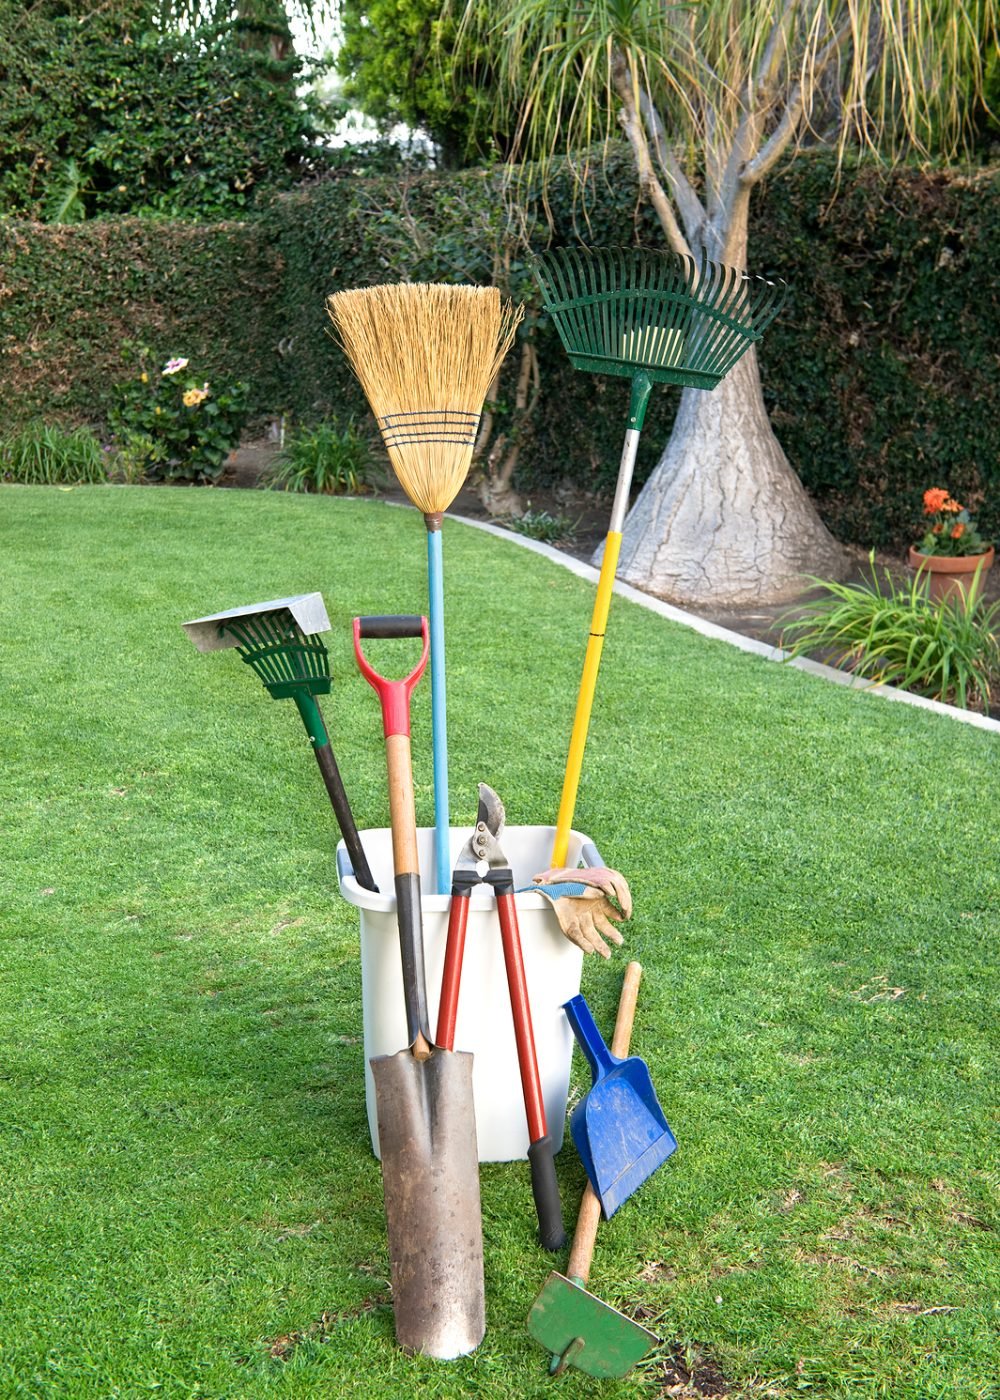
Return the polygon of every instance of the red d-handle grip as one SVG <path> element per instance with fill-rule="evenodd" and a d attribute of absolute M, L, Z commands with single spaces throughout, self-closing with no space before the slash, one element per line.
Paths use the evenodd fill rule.
<path fill-rule="evenodd" d="M 361 616 L 353 618 L 354 651 L 360 671 L 377 692 L 381 702 L 385 737 L 410 734 L 410 694 L 426 668 L 429 651 L 429 630 L 427 618 L 419 615 L 385 615 L 381 616 Z M 385 678 L 375 671 L 365 657 L 360 644 L 362 638 L 389 639 L 421 636 L 423 643 L 422 654 L 416 666 L 407 677 L 400 679 Z"/>

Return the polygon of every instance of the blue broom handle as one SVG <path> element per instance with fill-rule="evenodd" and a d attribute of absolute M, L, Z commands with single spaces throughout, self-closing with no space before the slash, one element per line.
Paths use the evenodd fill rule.
<path fill-rule="evenodd" d="M 563 1005 L 576 1039 L 590 1066 L 594 1082 L 615 1068 L 621 1061 L 610 1052 L 600 1033 L 583 996 L 576 995 Z"/>
<path fill-rule="evenodd" d="M 437 893 L 447 894 L 451 888 L 450 849 L 450 824 L 448 780 L 445 663 L 442 533 L 439 527 L 428 531 L 428 569 L 434 802 L 435 818 L 435 887 Z"/>

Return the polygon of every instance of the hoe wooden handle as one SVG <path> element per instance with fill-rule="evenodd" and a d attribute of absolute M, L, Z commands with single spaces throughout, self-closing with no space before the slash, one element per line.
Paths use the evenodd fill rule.
<path fill-rule="evenodd" d="M 567 1276 L 585 1285 L 588 1280 L 597 1231 L 601 1215 L 601 1205 L 589 1181 L 581 1201 L 571 1252 L 567 1267 Z M 611 1053 L 618 1058 L 626 1058 L 629 1052 L 642 968 L 640 963 L 633 961 L 626 968 L 611 1046 Z"/>

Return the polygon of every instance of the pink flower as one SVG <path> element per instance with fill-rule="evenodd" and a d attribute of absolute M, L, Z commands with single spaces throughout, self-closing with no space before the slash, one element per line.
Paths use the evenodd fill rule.
<path fill-rule="evenodd" d="M 186 368 L 190 361 L 186 358 L 171 358 L 162 371 L 163 376 L 173 375 Z"/>

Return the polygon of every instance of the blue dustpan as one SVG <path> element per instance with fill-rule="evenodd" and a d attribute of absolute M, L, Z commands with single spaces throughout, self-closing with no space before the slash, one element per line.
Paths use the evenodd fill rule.
<path fill-rule="evenodd" d="M 610 1053 L 581 994 L 563 1005 L 575 1036 L 590 1065 L 594 1084 L 570 1115 L 571 1135 L 606 1219 L 611 1217 L 629 1196 L 675 1151 L 677 1144 L 659 1104 L 646 1063 L 636 1055 L 621 1060 Z"/>

